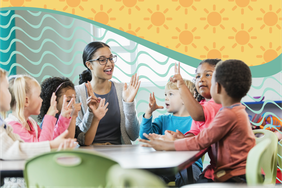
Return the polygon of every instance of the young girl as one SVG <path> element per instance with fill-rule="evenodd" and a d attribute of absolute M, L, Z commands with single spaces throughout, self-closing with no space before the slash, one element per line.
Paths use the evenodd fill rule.
<path fill-rule="evenodd" d="M 55 77 L 51 77 L 44 80 L 41 85 L 42 91 L 40 95 L 43 100 L 42 105 L 40 112 L 38 116 L 39 121 L 42 121 L 41 126 L 44 122 L 44 117 L 50 107 L 50 98 L 53 92 L 54 92 L 56 96 L 58 113 L 56 115 L 57 119 L 59 117 L 58 124 L 60 119 L 59 116 L 62 110 L 63 106 L 63 96 L 66 96 L 67 103 L 70 103 L 71 100 L 75 100 L 75 93 L 74 84 L 67 78 Z M 97 128 L 100 120 L 99 118 L 93 118 L 90 129 L 85 133 L 78 131 L 79 127 L 76 127 L 76 120 L 78 113 L 81 109 L 81 103 L 73 104 L 74 108 L 72 115 L 70 124 L 68 128 L 69 133 L 68 138 L 72 138 L 76 137 L 78 141 L 79 145 L 90 145 L 95 137 Z M 98 105 L 99 102 L 93 99 L 92 101 L 93 103 L 89 102 L 92 100 L 88 100 L 88 106 L 90 106 L 97 115 L 94 117 L 104 116 L 106 113 L 108 104 L 104 105 L 105 101 L 106 100 L 102 99 L 99 106 Z M 96 113 L 102 114 L 100 116 Z"/>
<path fill-rule="evenodd" d="M 4 120 L 8 123 L 13 127 L 15 133 L 19 135 L 25 142 L 31 142 L 48 141 L 52 140 L 58 136 L 62 133 L 67 129 L 70 122 L 70 116 L 72 109 L 72 104 L 74 100 L 67 105 L 65 97 L 63 105 L 63 110 L 61 111 L 60 124 L 56 124 L 57 119 L 55 117 L 56 113 L 58 112 L 57 107 L 56 96 L 53 92 L 50 103 L 50 107 L 47 112 L 45 116 L 45 120 L 42 131 L 36 122 L 30 116 L 39 114 L 42 103 L 42 99 L 40 98 L 41 88 L 39 84 L 35 79 L 30 76 L 26 75 L 12 76 L 9 81 L 9 90 L 12 96 L 11 105 L 12 113 Z"/>
<path fill-rule="evenodd" d="M 13 133 L 13 128 L 4 121 L 0 115 L 0 141 L 1 145 L 0 150 L 0 159 L 5 160 L 18 160 L 25 159 L 41 154 L 45 152 L 49 152 L 51 149 L 55 149 L 59 148 L 58 150 L 65 148 L 70 149 L 76 147 L 77 143 L 75 143 L 75 139 L 64 139 L 68 133 L 67 131 L 63 133 L 54 140 L 34 143 L 25 143 L 18 135 Z M 9 85 L 8 80 L 6 76 L 7 72 L 0 68 L 0 111 L 3 113 L 7 112 L 10 108 L 11 96 L 8 89 Z M 4 181 L 5 182 L 3 187 L 25 187 L 23 178 L 11 178 L 14 180 L 10 180 L 10 178 L 5 178 Z"/>

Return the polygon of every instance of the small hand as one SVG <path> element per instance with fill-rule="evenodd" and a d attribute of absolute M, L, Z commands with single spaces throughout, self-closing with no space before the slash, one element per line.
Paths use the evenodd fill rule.
<path fill-rule="evenodd" d="M 158 109 L 162 109 L 165 107 L 161 106 L 158 106 L 156 102 L 155 96 L 154 95 L 154 91 L 152 95 L 150 92 L 150 95 L 149 102 L 150 100 L 149 105 L 148 113 L 151 114 L 156 110 Z"/>
<path fill-rule="evenodd" d="M 171 138 L 175 140 L 178 139 L 186 138 L 185 137 L 185 135 L 181 132 L 179 130 L 175 130 L 177 131 L 175 132 L 169 130 L 167 130 L 166 129 L 165 134 L 167 137 L 167 139 Z"/>
<path fill-rule="evenodd" d="M 170 81 L 174 83 L 177 83 L 177 87 L 179 88 L 184 85 L 185 86 L 186 86 L 182 77 L 180 74 L 180 61 L 178 64 L 178 67 L 176 63 L 175 62 L 175 67 L 174 72 L 175 72 L 174 76 L 170 78 Z"/>
<path fill-rule="evenodd" d="M 47 114 L 51 116 L 55 116 L 58 112 L 57 105 L 56 96 L 54 92 L 51 97 L 50 104 L 50 106 L 47 112 Z"/>
<path fill-rule="evenodd" d="M 69 103 L 67 102 L 67 98 L 65 94 L 63 97 L 63 102 L 62 106 L 61 115 L 62 116 L 66 118 L 70 118 L 71 114 L 73 110 L 73 104 L 75 99 L 72 97 L 71 101 Z"/>
<path fill-rule="evenodd" d="M 131 78 L 129 86 L 128 87 L 126 83 L 124 84 L 123 93 L 123 100 L 126 102 L 133 102 L 136 95 L 139 89 L 141 83 L 142 82 L 137 80 L 139 80 L 139 76 L 136 75 L 138 74 L 134 74 Z"/>

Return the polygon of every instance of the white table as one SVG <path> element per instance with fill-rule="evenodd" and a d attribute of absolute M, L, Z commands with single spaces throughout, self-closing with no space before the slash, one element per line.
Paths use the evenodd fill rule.
<path fill-rule="evenodd" d="M 166 174 L 174 174 L 181 170 L 188 168 L 188 172 L 189 175 L 192 171 L 191 165 L 203 155 L 206 153 L 207 149 L 200 151 L 155 151 L 154 149 L 150 148 L 143 147 L 139 145 L 104 145 L 102 146 L 90 146 L 80 147 L 79 149 L 95 152 L 102 154 L 118 162 L 123 168 L 136 169 L 142 169 L 147 170 L 159 175 Z M 0 168 L 1 180 L 5 177 L 23 177 L 23 173 L 25 162 L 25 160 L 13 161 L 4 161 L 0 160 Z"/>

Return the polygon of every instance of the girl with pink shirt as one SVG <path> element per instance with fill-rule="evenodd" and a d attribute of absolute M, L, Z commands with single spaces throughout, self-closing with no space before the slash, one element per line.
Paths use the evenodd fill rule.
<path fill-rule="evenodd" d="M 70 121 L 70 117 L 72 110 L 72 106 L 74 99 L 67 105 L 67 99 L 64 95 L 63 109 L 62 107 L 61 115 L 57 124 L 56 125 L 57 119 L 55 116 L 58 111 L 56 105 L 57 107 L 56 96 L 54 92 L 51 98 L 50 107 L 47 113 L 44 118 L 45 119 L 44 124 L 42 131 L 34 119 L 29 116 L 34 115 L 38 115 L 42 104 L 42 100 L 40 96 L 41 88 L 39 84 L 33 77 L 26 75 L 19 75 L 10 77 L 9 82 L 9 90 L 11 94 L 12 98 L 10 105 L 13 112 L 4 120 L 13 127 L 14 133 L 18 134 L 24 142 L 33 142 L 48 141 L 52 140 L 58 136 L 62 133 L 68 128 Z"/>

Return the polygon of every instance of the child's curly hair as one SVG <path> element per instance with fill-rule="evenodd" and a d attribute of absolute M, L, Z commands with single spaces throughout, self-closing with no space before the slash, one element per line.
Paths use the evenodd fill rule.
<path fill-rule="evenodd" d="M 41 121 L 47 112 L 50 106 L 50 100 L 53 92 L 57 92 L 55 93 L 57 97 L 56 99 L 58 103 L 58 99 L 62 96 L 64 89 L 68 88 L 69 89 L 74 89 L 74 85 L 71 81 L 71 80 L 65 77 L 51 77 L 46 79 L 42 82 L 41 87 L 42 90 L 40 96 L 43 100 L 42 105 L 40 110 L 40 114 L 38 116 L 38 120 Z"/>

